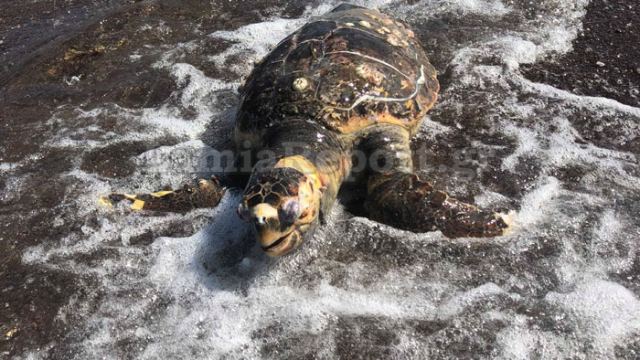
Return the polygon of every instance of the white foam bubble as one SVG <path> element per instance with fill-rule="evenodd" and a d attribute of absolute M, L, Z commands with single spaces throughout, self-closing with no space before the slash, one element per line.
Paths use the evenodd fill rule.
<path fill-rule="evenodd" d="M 551 98 L 555 98 L 570 101 L 571 103 L 583 108 L 604 111 L 606 112 L 617 111 L 633 116 L 637 118 L 640 117 L 640 108 L 635 107 L 623 104 L 613 99 L 602 97 L 579 95 L 574 94 L 568 91 L 556 88 L 550 85 L 539 83 L 529 81 L 523 78 L 520 78 L 521 84 L 526 87 L 543 95 Z"/>
<path fill-rule="evenodd" d="M 501 358 L 504 359 L 525 360 L 530 359 L 534 351 L 539 344 L 536 338 L 536 334 L 524 326 L 517 329 L 510 329 L 507 331 L 501 331 L 498 335 L 498 341 L 501 345 Z"/>
<path fill-rule="evenodd" d="M 530 320 L 524 316 L 516 316 L 513 324 L 497 334 L 497 340 L 500 345 L 499 349 L 499 353 L 496 357 L 500 359 L 510 360 L 513 359 L 524 360 L 536 357 L 543 358 L 552 358 L 572 355 L 580 352 L 573 347 L 570 340 L 559 336 L 535 329 L 531 329 L 527 323 Z"/>
<path fill-rule="evenodd" d="M 555 211 L 553 205 L 558 202 L 552 201 L 560 194 L 560 183 L 555 177 L 548 177 L 540 182 L 539 186 L 532 191 L 526 194 L 522 202 L 523 205 L 517 215 L 517 221 L 520 226 L 529 226 L 534 225 L 542 221 Z"/>
<path fill-rule="evenodd" d="M 613 282 L 597 279 L 578 284 L 574 290 L 568 293 L 561 293 L 551 292 L 544 298 L 547 302 L 562 309 L 575 323 L 580 334 L 588 336 L 592 342 L 594 355 L 611 358 L 615 357 L 613 350 L 614 345 L 624 343 L 628 335 L 635 334 L 640 330 L 640 300 L 626 288 Z"/>
<path fill-rule="evenodd" d="M 473 304 L 479 301 L 485 301 L 489 298 L 496 295 L 505 294 L 505 292 L 500 287 L 493 283 L 488 283 L 453 297 L 441 306 L 438 308 L 437 315 L 440 318 L 446 319 L 457 315 Z"/>
<path fill-rule="evenodd" d="M 424 138 L 435 139 L 436 135 L 447 133 L 455 131 L 449 127 L 432 120 L 430 117 L 426 117 L 420 129 L 420 136 Z"/>
<path fill-rule="evenodd" d="M 17 163 L 13 163 L 1 162 L 0 165 L 0 171 L 3 172 L 8 172 L 16 168 L 18 165 Z"/>
<path fill-rule="evenodd" d="M 282 39 L 305 23 L 305 19 L 285 19 L 278 18 L 268 21 L 247 25 L 233 31 L 216 31 L 209 36 L 216 38 L 235 42 L 230 47 L 221 53 L 212 57 L 211 60 L 219 66 L 224 68 L 228 68 L 235 72 L 247 76 L 252 68 L 254 63 L 259 61 L 263 57 Z M 226 63 L 230 57 L 242 55 L 243 62 Z"/>
<path fill-rule="evenodd" d="M 625 235 L 623 232 L 625 228 L 626 219 L 621 215 L 612 210 L 605 210 L 599 221 L 599 226 L 595 228 L 590 246 L 591 264 L 594 268 L 595 273 L 600 265 L 602 275 L 609 273 L 619 273 L 623 271 L 628 271 L 633 265 L 634 261 L 640 252 L 640 244 L 633 242 L 625 242 L 624 240 L 634 235 Z"/>
<path fill-rule="evenodd" d="M 528 359 L 533 357 L 550 358 L 565 358 L 578 355 L 587 358 L 617 358 L 615 346 L 623 346 L 630 341 L 632 336 L 637 336 L 640 325 L 640 302 L 637 297 L 621 285 L 608 281 L 596 279 L 586 279 L 576 285 L 574 289 L 566 293 L 551 292 L 545 296 L 544 301 L 551 308 L 550 312 L 536 315 L 543 317 L 550 317 L 549 321 L 571 324 L 571 333 L 558 333 L 529 326 L 531 319 L 525 316 L 516 316 L 509 325 L 497 335 L 500 345 L 500 359 Z"/>
<path fill-rule="evenodd" d="M 497 0 L 493 1 L 469 0 L 463 0 L 454 3 L 447 1 L 440 1 L 441 6 L 447 7 L 449 11 L 454 11 L 465 14 L 468 13 L 496 16 L 503 16 L 510 12 L 510 8 L 501 1 Z"/>
<path fill-rule="evenodd" d="M 153 125 L 172 134 L 193 139 L 202 134 L 206 126 L 223 110 L 218 107 L 215 97 L 216 93 L 223 90 L 233 90 L 238 87 L 238 83 L 230 83 L 208 77 L 200 70 L 189 64 L 179 63 L 171 66 L 170 70 L 176 81 L 177 85 L 181 87 L 180 94 L 180 102 L 184 108 L 197 110 L 195 119 L 186 119 L 170 106 L 166 105 L 158 109 L 152 108 L 143 110 L 140 120 Z"/>
<path fill-rule="evenodd" d="M 515 167 L 518 163 L 519 157 L 527 155 L 532 155 L 541 148 L 537 137 L 538 133 L 533 130 L 525 128 L 517 128 L 512 125 L 510 125 L 505 128 L 505 134 L 514 135 L 517 139 L 517 146 L 514 152 L 513 152 L 502 160 L 502 169 L 505 169 L 515 171 Z"/>
<path fill-rule="evenodd" d="M 471 14 L 482 15 L 499 18 L 507 14 L 513 10 L 508 6 L 499 0 L 462 0 L 458 1 L 440 0 L 422 0 L 409 5 L 394 6 L 394 3 L 390 1 L 384 1 L 381 5 L 390 7 L 394 10 L 406 16 L 413 17 L 432 17 L 447 14 L 454 14 L 458 16 L 462 16 Z M 365 7 L 370 5 L 363 4 Z"/>

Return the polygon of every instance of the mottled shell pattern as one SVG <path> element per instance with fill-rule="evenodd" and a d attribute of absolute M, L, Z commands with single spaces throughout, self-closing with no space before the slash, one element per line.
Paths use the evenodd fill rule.
<path fill-rule="evenodd" d="M 339 134 L 352 134 L 375 124 L 386 123 L 397 124 L 415 132 L 425 114 L 435 103 L 439 86 L 434 69 L 412 31 L 404 24 L 377 11 L 361 8 L 347 8 L 347 10 L 338 9 L 314 19 L 278 44 L 276 48 L 259 63 L 248 78 L 242 92 L 243 100 L 237 119 L 237 131 L 246 134 L 251 133 L 255 136 L 271 127 L 297 119 L 304 121 L 312 121 Z"/>

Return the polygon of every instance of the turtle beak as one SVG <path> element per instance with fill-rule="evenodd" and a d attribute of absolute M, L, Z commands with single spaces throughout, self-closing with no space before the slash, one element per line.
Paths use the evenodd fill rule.
<path fill-rule="evenodd" d="M 289 233 L 279 238 L 267 245 L 261 242 L 262 248 L 267 255 L 276 257 L 277 256 L 281 256 L 286 254 L 297 248 L 302 242 L 302 238 L 298 230 L 294 229 Z"/>
<path fill-rule="evenodd" d="M 313 236 L 316 228 L 316 223 L 312 224 L 294 225 L 286 233 L 280 233 L 279 237 L 269 236 L 263 238 L 259 232 L 258 234 L 258 240 L 267 255 L 275 257 L 285 255 L 298 248 L 305 240 Z M 268 239 L 270 241 L 264 241 Z"/>

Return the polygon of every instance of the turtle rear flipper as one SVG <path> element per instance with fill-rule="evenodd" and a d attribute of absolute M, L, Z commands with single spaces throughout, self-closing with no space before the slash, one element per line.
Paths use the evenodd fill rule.
<path fill-rule="evenodd" d="M 135 210 L 145 210 L 171 212 L 186 212 L 198 208 L 209 208 L 217 206 L 224 194 L 225 190 L 216 177 L 208 179 L 199 179 L 191 184 L 185 184 L 182 188 L 174 190 L 166 189 L 160 191 L 147 194 L 138 194 L 114 193 L 104 196 L 99 199 L 100 203 L 105 205 L 110 206 L 125 200 L 131 203 L 130 209 Z"/>

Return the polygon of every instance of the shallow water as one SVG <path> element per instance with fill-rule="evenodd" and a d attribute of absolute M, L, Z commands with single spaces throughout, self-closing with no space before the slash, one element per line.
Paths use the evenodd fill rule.
<path fill-rule="evenodd" d="M 439 71 L 444 90 L 414 143 L 421 173 L 458 197 L 489 207 L 515 209 L 516 228 L 508 236 L 492 239 L 447 239 L 438 232 L 419 234 L 400 231 L 351 214 L 338 204 L 326 226 L 296 253 L 277 260 L 266 258 L 255 245 L 246 226 L 234 214 L 240 191 L 231 189 L 216 210 L 197 210 L 185 215 L 136 214 L 97 207 L 96 197 L 113 189 L 149 191 L 209 172 L 203 153 L 228 146 L 239 85 L 254 63 L 281 39 L 314 16 L 330 10 L 338 2 L 257 2 L 249 12 L 246 4 L 223 2 L 125 6 L 58 44 L 59 53 L 24 66 L 28 70 L 14 78 L 3 95 L 22 122 L 10 123 L 0 166 L 3 244 L 23 282 L 11 279 L 3 289 L 11 316 L 1 330 L 18 329 L 14 338 L 5 340 L 6 354 L 24 358 L 161 358 L 455 358 L 637 358 L 640 354 L 640 220 L 640 176 L 635 143 L 640 133 L 640 109 L 605 98 L 581 96 L 524 78 L 518 67 L 568 52 L 581 26 L 588 1 L 427 1 L 360 1 L 411 23 Z M 35 96 L 41 101 L 39 114 L 50 111 L 45 121 L 30 121 Z M 21 301 L 31 306 L 40 317 L 19 309 Z M 19 338 L 36 333 L 31 341 Z M 23 341 L 22 349 L 10 341 Z"/>

